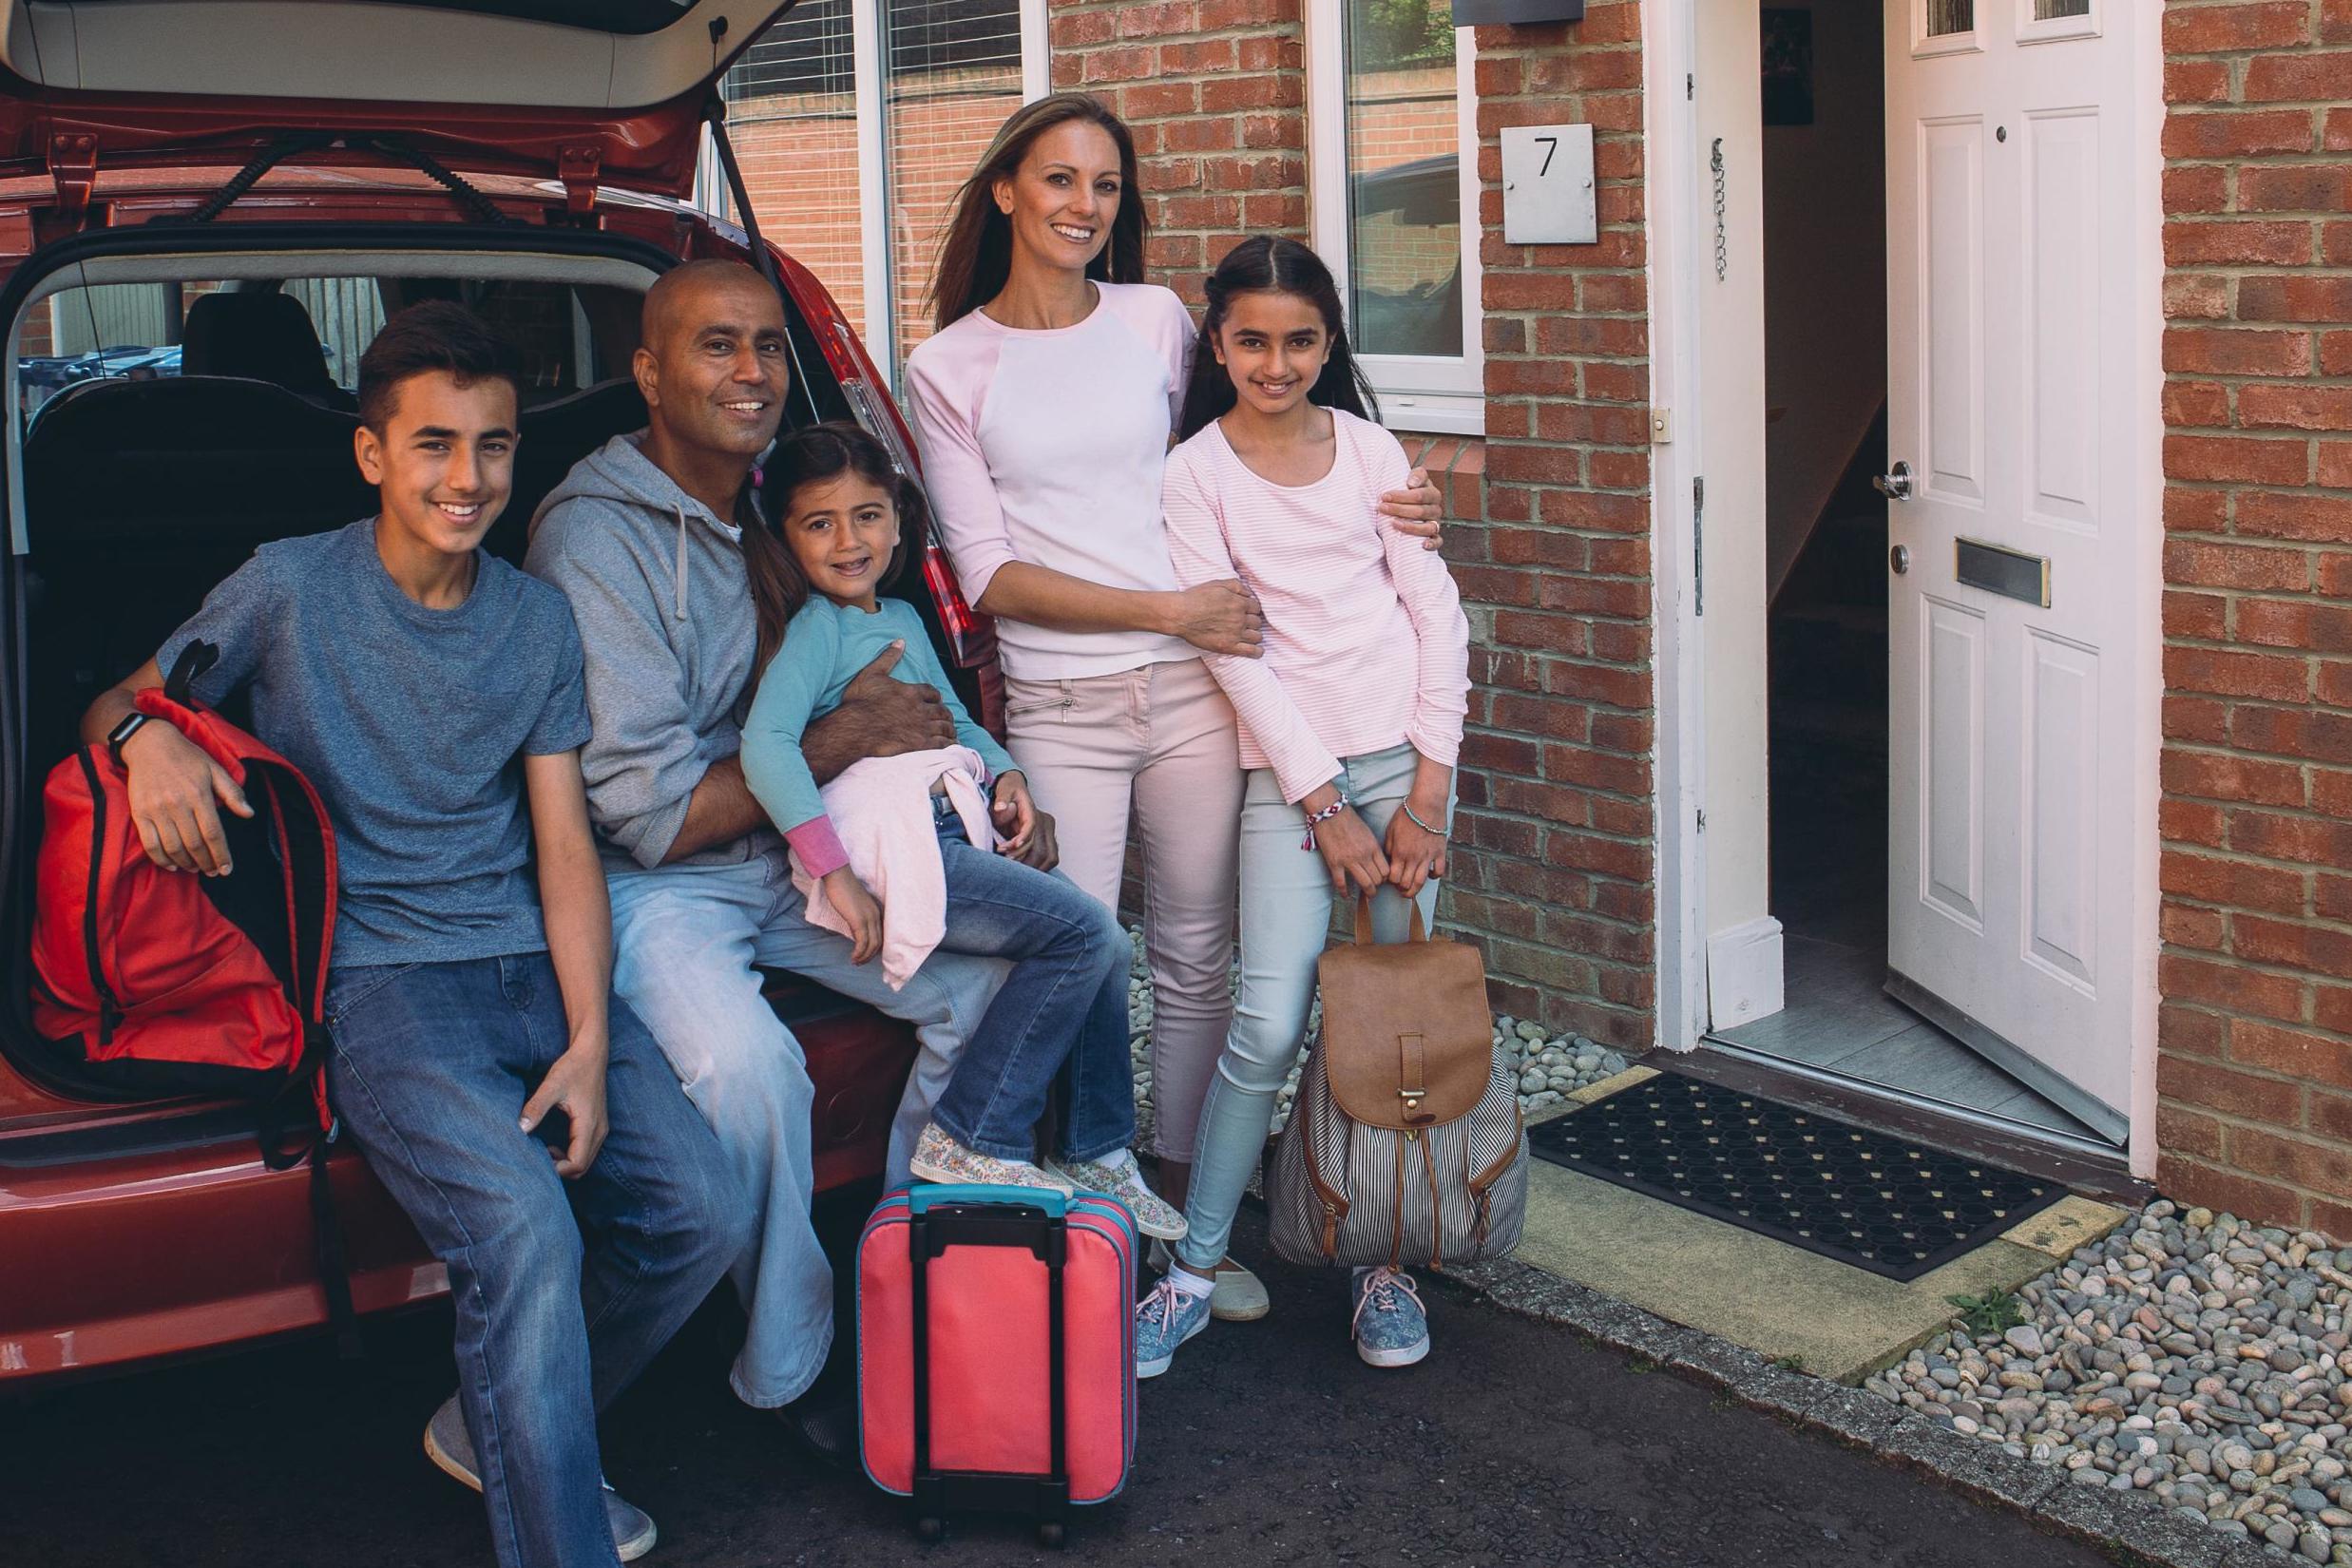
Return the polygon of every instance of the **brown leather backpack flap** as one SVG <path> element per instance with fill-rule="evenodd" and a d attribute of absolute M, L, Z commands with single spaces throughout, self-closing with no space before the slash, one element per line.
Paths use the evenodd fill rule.
<path fill-rule="evenodd" d="M 1332 947 L 1321 957 L 1319 968 L 1323 1011 L 1320 1051 L 1334 1100 L 1346 1116 L 1364 1125 L 1400 1131 L 1444 1124 L 1469 1114 L 1488 1088 L 1492 1071 L 1492 1026 L 1482 957 L 1474 947 L 1444 939 Z"/>

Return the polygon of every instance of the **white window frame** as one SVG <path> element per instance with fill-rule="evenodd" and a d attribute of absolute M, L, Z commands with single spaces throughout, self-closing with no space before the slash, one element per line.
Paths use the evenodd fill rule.
<path fill-rule="evenodd" d="M 854 128 L 860 209 L 860 258 L 867 324 L 862 339 L 870 357 L 893 378 L 900 360 L 891 262 L 887 137 L 884 0 L 851 0 Z M 1047 0 L 1018 0 L 1023 103 L 1032 102 L 1051 91 Z M 720 217 L 729 216 L 730 197 L 706 145 L 698 183 L 695 204 Z"/>
<path fill-rule="evenodd" d="M 1484 415 L 1480 201 L 1473 29 L 1455 29 L 1464 351 L 1461 356 L 1357 355 L 1378 396 L 1383 423 L 1391 428 L 1425 433 L 1483 434 Z M 1348 281 L 1350 209 L 1347 148 L 1345 0 L 1307 0 L 1304 16 L 1308 92 L 1310 242 L 1341 279 L 1343 301 L 1353 298 Z"/>

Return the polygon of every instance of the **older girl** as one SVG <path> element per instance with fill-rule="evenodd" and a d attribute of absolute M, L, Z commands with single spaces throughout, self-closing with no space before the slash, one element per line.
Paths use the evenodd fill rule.
<path fill-rule="evenodd" d="M 938 330 L 908 358 L 908 400 L 941 537 L 976 608 L 995 618 L 1006 683 L 1007 743 L 1042 806 L 1059 821 L 1062 869 L 1082 889 L 1117 908 L 1132 813 L 1143 851 L 1145 940 L 1155 985 L 1152 1069 L 1161 1193 L 1182 1203 L 1198 1110 L 1227 1028 L 1241 774 L 1233 708 L 1200 661 L 1203 652 L 1251 660 L 1261 648 L 1259 605 L 1233 576 L 1179 586 L 1160 513 L 1161 474 L 1195 335 L 1188 313 L 1173 292 L 1143 281 L 1146 223 L 1129 130 L 1093 98 L 1065 92 L 1028 105 L 1009 118 L 961 193 L 931 291 Z M 1383 507 L 1406 530 L 1434 536 L 1438 493 L 1416 473 Z M 1264 1311 L 1263 1287 L 1229 1260 L 1220 1276 L 1220 1314 L 1247 1318 Z"/>
<path fill-rule="evenodd" d="M 1378 499 L 1404 480 L 1407 463 L 1398 441 L 1367 417 L 1368 395 L 1348 352 L 1334 278 L 1312 252 L 1290 239 L 1252 238 L 1228 255 L 1209 281 L 1204 344 L 1182 415 L 1185 439 L 1169 460 L 1164 505 L 1177 581 L 1190 583 L 1238 576 L 1266 607 L 1264 658 L 1211 657 L 1206 663 L 1238 710 L 1247 783 L 1240 846 L 1241 982 L 1232 1023 L 1200 1119 L 1184 1236 L 1169 1272 L 1137 1310 L 1138 1376 L 1164 1372 L 1181 1342 L 1207 1327 L 1216 1267 L 1306 1028 L 1335 893 L 1371 897 L 1375 936 L 1390 943 L 1405 936 L 1412 903 L 1433 915 L 1468 694 L 1466 621 L 1445 564 L 1382 526 Z M 1351 1332 L 1360 1357 L 1376 1367 L 1410 1365 L 1428 1351 L 1427 1322 L 1412 1276 L 1387 1267 L 1353 1271 Z"/>

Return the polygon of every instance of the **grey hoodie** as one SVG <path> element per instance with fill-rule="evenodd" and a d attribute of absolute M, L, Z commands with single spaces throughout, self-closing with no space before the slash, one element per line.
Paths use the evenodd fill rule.
<path fill-rule="evenodd" d="M 749 700 L 757 626 L 736 526 L 715 516 L 641 452 L 639 434 L 615 437 L 576 465 L 545 500 L 533 520 L 526 569 L 561 589 L 570 602 L 583 644 L 592 736 L 582 755 L 590 809 L 610 865 L 660 866 L 683 824 L 691 793 L 712 764 L 736 755 Z M 764 830 L 685 857 L 685 865 L 743 862 L 779 841 Z"/>

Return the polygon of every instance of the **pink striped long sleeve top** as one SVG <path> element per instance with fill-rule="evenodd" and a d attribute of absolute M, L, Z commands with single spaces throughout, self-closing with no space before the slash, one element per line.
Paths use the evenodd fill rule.
<path fill-rule="evenodd" d="M 1170 453 L 1162 494 L 1172 560 L 1182 586 L 1236 577 L 1257 595 L 1267 619 L 1262 660 L 1208 656 L 1207 664 L 1233 702 L 1240 721 L 1240 760 L 1246 768 L 1272 767 L 1286 799 L 1294 802 L 1340 774 L 1340 759 L 1410 744 L 1426 758 L 1450 767 L 1457 763 L 1466 710 L 1468 629 L 1456 586 L 1442 558 L 1385 524 L 1376 510 L 1382 493 L 1405 488 L 1410 465 L 1396 438 L 1375 424 L 1333 409 L 1336 457 L 1324 478 L 1299 488 L 1272 484 L 1247 468 L 1214 422 Z"/>

